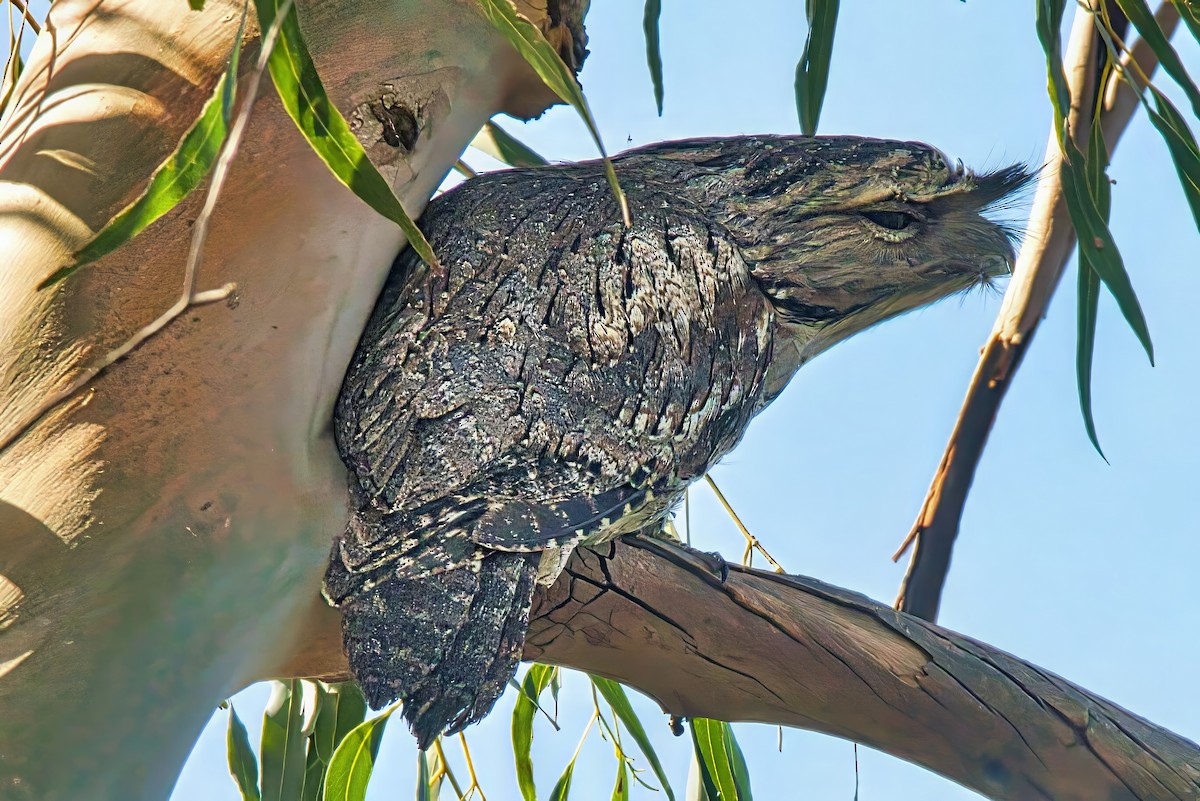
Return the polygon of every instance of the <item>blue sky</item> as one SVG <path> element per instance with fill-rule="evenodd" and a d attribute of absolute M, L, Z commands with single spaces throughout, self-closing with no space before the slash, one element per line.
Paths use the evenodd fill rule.
<path fill-rule="evenodd" d="M 1192 411 L 1198 388 L 1194 313 L 1200 293 L 1196 232 L 1161 141 L 1141 118 L 1128 130 L 1115 156 L 1113 228 L 1149 321 L 1159 363 L 1152 369 L 1107 296 L 1101 300 L 1094 387 L 1096 421 L 1111 467 L 1093 452 L 1080 422 L 1074 376 L 1075 298 L 1072 266 L 1004 405 L 971 495 L 942 608 L 941 624 L 1024 657 L 1191 739 L 1200 739 L 1200 703 L 1190 691 L 1197 674 L 1195 566 L 1200 563 L 1200 516 L 1195 499 L 1199 440 Z M 888 558 L 911 525 L 948 435 L 979 351 L 999 305 L 999 296 L 976 293 L 906 316 L 844 343 L 806 367 L 713 474 L 750 528 L 788 569 L 891 601 L 904 572 Z M 907 3 L 843 3 L 821 132 L 926 140 L 977 169 L 1041 159 L 1049 120 L 1043 59 L 1035 38 L 1032 4 L 917 0 Z M 661 23 L 667 106 L 658 119 L 645 65 L 640 1 L 594 3 L 588 21 L 592 52 L 581 79 L 610 150 L 687 136 L 798 132 L 791 82 L 805 33 L 802 2 L 757 2 L 734 14 L 728 4 L 666 3 Z M 786 729 L 780 754 L 774 726 L 738 725 L 759 797 L 851 799 L 855 786 L 854 755 L 849 742 Z M 975 799 L 973 794 L 928 772 L 859 748 L 861 799 Z M 516 798 L 509 734 L 510 695 L 468 736 L 490 800 Z M 573 750 L 591 705 L 584 679 L 572 676 L 564 688 L 563 732 L 537 728 L 534 751 L 539 787 L 547 792 Z M 224 713 L 217 713 L 173 794 L 174 801 L 236 798 L 224 764 Z M 556 108 L 535 124 L 503 123 L 549 159 L 592 158 L 594 148 L 573 111 Z M 398 723 L 386 735 L 371 798 L 407 798 L 414 785 L 414 742 Z M 696 544 L 737 557 L 742 539 L 706 489 L 692 493 L 692 534 Z M 607 798 L 615 768 L 609 747 L 593 734 L 576 774 L 575 798 Z M 671 737 L 654 704 L 639 706 L 679 791 L 686 784 L 689 742 Z M 235 699 L 254 739 L 266 691 L 259 686 Z M 1200 67 L 1198 50 L 1185 33 L 1176 39 L 1186 65 Z"/>

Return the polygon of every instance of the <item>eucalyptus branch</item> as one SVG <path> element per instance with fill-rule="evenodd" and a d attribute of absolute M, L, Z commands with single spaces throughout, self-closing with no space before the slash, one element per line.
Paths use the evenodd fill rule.
<path fill-rule="evenodd" d="M 35 18 L 29 10 L 24 0 L 9 0 L 10 3 L 18 9 L 24 21 L 36 35 L 41 33 L 41 27 Z"/>
<path fill-rule="evenodd" d="M 753 536 L 732 507 L 710 474 L 706 473 L 705 479 L 722 506 L 746 540 L 746 546 L 743 556 L 743 563 L 746 567 L 751 565 L 753 553 L 756 549 L 761 554 L 777 573 L 786 573 L 786 571 L 780 564 L 765 548 L 757 538 Z M 690 533 L 688 539 L 690 543 Z"/>
<path fill-rule="evenodd" d="M 1059 282 L 1076 243 L 1076 235 L 1068 217 L 1060 174 L 1062 155 L 1055 132 L 1051 132 L 1025 239 L 996 322 L 984 347 L 957 421 L 913 527 L 893 557 L 897 561 L 911 545 L 915 547 L 895 605 L 901 611 L 935 621 L 967 495 L 1001 402 Z M 1096 35 L 1093 18 L 1099 5 L 1095 0 L 1078 7 L 1064 64 L 1073 103 L 1067 127 L 1082 151 L 1087 149 L 1087 124 L 1095 96 Z M 1109 85 L 1100 123 L 1110 154 L 1126 128 L 1140 100 L 1127 84 Z M 1146 42 L 1139 40 L 1122 61 L 1122 67 L 1135 62 L 1147 76 L 1157 69 L 1157 57 Z M 1157 22 L 1169 38 L 1179 20 L 1178 11 L 1165 1 L 1156 14 Z"/>
<path fill-rule="evenodd" d="M 637 686 L 671 715 L 792 725 L 862 743 L 923 766 L 994 799 L 1052 798 L 1064 801 L 1116 798 L 1141 800 L 1196 798 L 1200 790 L 1200 749 L 1194 743 L 1138 717 L 1068 681 L 998 649 L 896 611 L 860 595 L 813 580 L 728 564 L 725 577 L 702 556 L 662 541 L 630 537 L 596 550 L 578 548 L 561 578 L 536 598 L 524 658 L 581 669 Z"/>

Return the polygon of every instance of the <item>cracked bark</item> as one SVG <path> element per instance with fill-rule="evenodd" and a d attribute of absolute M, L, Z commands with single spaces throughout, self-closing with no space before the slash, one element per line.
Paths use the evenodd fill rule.
<path fill-rule="evenodd" d="M 1079 799 L 1200 799 L 1200 748 L 1059 677 L 990 646 L 901 613 L 858 594 L 813 580 L 728 565 L 728 579 L 701 556 L 658 541 L 629 539 L 600 551 L 578 551 L 559 581 L 536 599 L 524 657 L 598 673 L 642 689 L 671 714 L 798 726 L 860 742 L 925 767 L 994 799 Z"/>

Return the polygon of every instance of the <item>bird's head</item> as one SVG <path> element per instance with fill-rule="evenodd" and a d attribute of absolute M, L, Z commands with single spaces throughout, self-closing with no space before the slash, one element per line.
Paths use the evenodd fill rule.
<path fill-rule="evenodd" d="M 733 234 L 754 278 L 775 307 L 777 327 L 768 398 L 777 394 L 799 365 L 839 341 L 877 323 L 981 283 L 1009 270 L 1013 257 L 1012 230 L 983 216 L 1027 183 L 1032 175 L 1021 165 L 979 175 L 949 163 L 941 152 L 925 144 L 849 137 L 755 136 L 670 142 L 642 149 L 636 154 L 669 162 L 674 185 Z"/>

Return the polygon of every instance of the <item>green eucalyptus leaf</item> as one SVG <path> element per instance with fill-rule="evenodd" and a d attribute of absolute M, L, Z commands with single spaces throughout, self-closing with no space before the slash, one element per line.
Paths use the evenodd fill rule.
<path fill-rule="evenodd" d="M 801 58 L 797 64 L 795 79 L 795 96 L 802 133 L 811 136 L 816 132 L 827 86 L 839 5 L 838 0 L 806 0 L 806 13 L 808 24 L 808 31 Z"/>
<path fill-rule="evenodd" d="M 617 773 L 611 798 L 611 801 L 629 801 L 630 795 L 630 785 L 629 770 L 627 764 L 624 759 L 617 759 Z"/>
<path fill-rule="evenodd" d="M 1060 169 L 1065 203 L 1078 236 L 1081 257 L 1094 270 L 1113 296 L 1124 317 L 1153 364 L 1153 348 L 1145 318 L 1104 215 L 1100 211 L 1089 187 L 1087 159 L 1066 133 L 1066 121 L 1071 100 L 1063 68 L 1060 31 L 1066 0 L 1038 0 L 1036 20 L 1037 33 L 1046 57 L 1049 93 L 1054 111 L 1054 130 L 1063 155 L 1063 161 Z"/>
<path fill-rule="evenodd" d="M 363 722 L 346 735 L 338 746 L 326 772 L 323 801 L 364 801 L 369 780 L 374 769 L 381 739 L 390 716 L 399 707 L 393 706 L 381 715 Z"/>
<path fill-rule="evenodd" d="M 321 708 L 315 723 L 313 739 L 318 756 L 325 765 L 329 764 L 338 745 L 344 737 L 364 720 L 367 709 L 366 700 L 357 684 L 351 681 L 325 685 Z"/>
<path fill-rule="evenodd" d="M 440 796 L 442 777 L 434 778 L 440 767 L 440 759 L 435 749 L 429 749 L 422 751 L 418 749 L 418 779 L 416 796 L 418 801 L 436 801 Z"/>
<path fill-rule="evenodd" d="M 441 271 L 441 266 L 427 241 L 383 177 L 371 162 L 344 118 L 328 97 L 304 42 L 295 7 L 288 3 L 279 38 L 269 58 L 268 68 L 284 107 L 314 151 L 340 181 L 377 212 L 400 226 L 409 244 L 434 271 Z M 288 0 L 255 0 L 261 30 L 268 30 Z"/>
<path fill-rule="evenodd" d="M 753 801 L 749 771 L 744 754 L 729 723 L 722 722 L 722 726 L 726 735 L 726 743 L 728 750 L 735 783 L 741 801 Z"/>
<path fill-rule="evenodd" d="M 553 788 L 549 797 L 549 801 L 565 801 L 569 796 L 573 775 L 573 771 L 576 764 L 578 753 L 571 759 Z"/>
<path fill-rule="evenodd" d="M 1150 120 L 1166 143 L 1196 225 L 1200 230 L 1200 151 L 1189 127 L 1180 113 L 1156 87 L 1149 87 L 1155 101 L 1153 108 L 1143 99 Z"/>
<path fill-rule="evenodd" d="M 1096 433 L 1092 407 L 1091 382 L 1097 319 L 1100 280 L 1098 274 L 1089 262 L 1084 251 L 1079 248 L 1079 265 L 1078 300 L 1077 379 L 1081 410 L 1089 439 L 1101 457 L 1105 458 Z M 1111 203 L 1111 188 L 1107 174 L 1108 160 L 1099 115 L 1094 113 L 1090 131 L 1087 170 L 1089 189 L 1102 217 L 1107 220 Z"/>
<path fill-rule="evenodd" d="M 1061 149 L 1064 137 L 1063 122 L 1069 112 L 1070 98 L 1062 61 L 1060 32 L 1065 10 L 1065 0 L 1038 0 L 1036 16 L 1036 28 L 1039 40 L 1046 56 L 1048 79 L 1047 86 L 1055 117 L 1054 129 Z"/>
<path fill-rule="evenodd" d="M 1099 275 L 1086 262 L 1082 252 L 1079 257 L 1078 298 L 1078 334 L 1076 359 L 1077 379 L 1080 403 L 1087 435 L 1098 453 L 1107 460 L 1098 441 L 1092 410 L 1091 379 L 1097 319 L 1098 300 L 1100 285 Z"/>
<path fill-rule="evenodd" d="M 321 760 L 315 748 L 313 738 L 309 736 L 307 743 L 306 765 L 304 776 L 304 785 L 300 801 L 320 801 L 323 795 L 324 777 L 327 767 Z"/>
<path fill-rule="evenodd" d="M 512 717 L 511 732 L 516 770 L 517 783 L 524 801 L 536 801 L 537 795 L 534 780 L 531 754 L 533 721 L 536 714 L 539 697 L 551 682 L 558 668 L 541 664 L 533 664 L 527 671 L 520 685 L 520 693 L 517 698 Z"/>
<path fill-rule="evenodd" d="M 743 754 L 728 723 L 700 718 L 694 718 L 689 721 L 703 789 L 711 801 L 752 801 L 749 777 Z"/>
<path fill-rule="evenodd" d="M 1119 309 L 1146 352 L 1152 365 L 1154 360 L 1153 347 L 1145 317 L 1106 221 L 1100 214 L 1089 190 L 1086 169 L 1086 159 L 1070 139 L 1065 139 L 1067 159 L 1062 168 L 1064 195 L 1069 213 L 1077 232 L 1081 251 L 1116 301 Z"/>
<path fill-rule="evenodd" d="M 693 747 L 689 766 L 688 781 L 686 792 L 686 801 L 716 801 L 719 796 L 719 791 L 710 774 L 704 766 L 700 758 L 693 735 Z"/>
<path fill-rule="evenodd" d="M 488 121 L 471 142 L 471 146 L 512 167 L 534 167 L 548 164 L 544 158 L 514 137 L 493 121 Z"/>
<path fill-rule="evenodd" d="M 262 737 L 260 747 L 262 800 L 267 801 L 293 801 L 300 797 L 304 784 L 306 765 L 306 739 L 303 735 L 303 703 L 300 679 L 286 682 L 272 682 L 272 694 L 264 713 Z"/>
<path fill-rule="evenodd" d="M 604 161 L 606 175 L 626 227 L 630 225 L 628 204 L 606 152 L 589 106 L 577 80 L 553 46 L 547 41 L 539 28 L 520 14 L 510 0 L 479 0 L 485 15 L 499 33 L 509 41 L 549 88 L 561 99 L 575 108 L 587 127 Z"/>
<path fill-rule="evenodd" d="M 185 133 L 174 151 L 154 172 L 146 189 L 140 196 L 115 215 L 74 255 L 71 263 L 60 268 L 39 284 L 39 290 L 54 285 L 80 268 L 101 258 L 132 239 L 189 195 L 210 172 L 218 157 L 228 133 L 235 101 L 236 79 L 246 18 L 244 12 L 236 32 L 227 67 L 219 79 L 198 118 Z"/>
<path fill-rule="evenodd" d="M 230 772 L 237 786 L 243 801 L 257 801 L 261 798 L 258 787 L 258 773 L 257 760 L 249 741 L 246 728 L 236 713 L 232 704 L 228 704 L 229 716 L 226 741 L 227 747 L 227 759 Z"/>
<path fill-rule="evenodd" d="M 1200 42 L 1200 5 L 1196 5 L 1195 0 L 1170 0 L 1177 10 L 1195 39 Z"/>
<path fill-rule="evenodd" d="M 561 669 L 554 672 L 551 680 L 550 687 L 551 695 L 555 703 L 555 716 L 557 718 L 559 693 L 562 686 L 562 680 L 563 672 Z"/>
<path fill-rule="evenodd" d="M 658 116 L 662 117 L 663 111 L 664 89 L 662 62 L 661 58 L 659 25 L 661 13 L 661 0 L 647 0 L 644 7 L 643 24 L 646 45 L 647 63 L 651 77 Z"/>
<path fill-rule="evenodd" d="M 646 758 L 669 800 L 674 801 L 674 793 L 666 773 L 640 720 L 634 710 L 623 687 L 619 683 L 599 676 L 589 675 L 592 683 L 610 705 L 617 717 L 626 728 Z"/>
<path fill-rule="evenodd" d="M 1116 0 L 1117 5 L 1129 20 L 1142 38 L 1155 53 L 1163 70 L 1184 90 L 1192 106 L 1193 113 L 1200 117 L 1200 91 L 1189 75 L 1175 50 L 1162 30 L 1145 0 Z"/>

